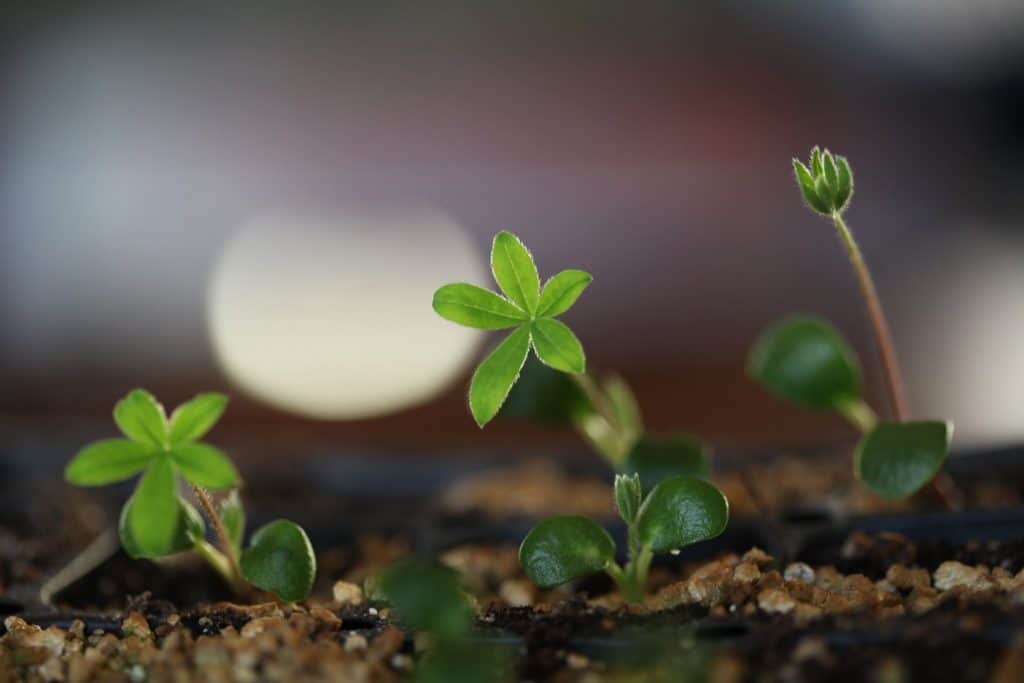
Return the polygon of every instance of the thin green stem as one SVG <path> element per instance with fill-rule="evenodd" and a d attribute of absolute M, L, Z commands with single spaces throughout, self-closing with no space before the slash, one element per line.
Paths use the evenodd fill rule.
<path fill-rule="evenodd" d="M 893 417 L 897 421 L 905 421 L 909 413 L 904 393 L 902 379 L 889 329 L 874 282 L 859 247 L 846 223 L 838 212 L 832 214 L 833 221 L 847 251 L 858 280 L 869 314 L 877 348 L 881 357 L 889 402 Z"/>
<path fill-rule="evenodd" d="M 570 375 L 594 409 L 596 416 L 586 417 L 576 422 L 577 429 L 586 440 L 607 459 L 612 467 L 617 470 L 621 467 L 627 457 L 635 436 L 628 433 L 618 416 L 610 399 L 593 377 L 586 373 L 570 373 Z M 596 430 L 590 418 L 597 421 L 600 426 Z"/>
<path fill-rule="evenodd" d="M 243 577 L 236 551 L 225 526 L 207 492 L 201 487 L 193 485 L 192 488 L 197 500 L 214 529 L 220 549 L 216 548 L 204 540 L 200 543 L 207 547 L 202 549 L 197 545 L 197 549 L 228 582 L 231 588 L 242 595 L 249 590 L 248 584 Z M 211 555 L 211 550 L 216 556 Z"/>
<path fill-rule="evenodd" d="M 855 398 L 847 401 L 836 406 L 838 411 L 854 426 L 863 433 L 871 431 L 876 425 L 878 421 L 877 415 L 863 399 Z"/>
<path fill-rule="evenodd" d="M 594 408 L 608 424 L 613 430 L 618 431 L 620 425 L 610 402 L 598 384 L 589 373 L 584 372 L 580 373 L 570 373 L 570 375 L 583 392 Z"/>
<path fill-rule="evenodd" d="M 249 584 L 239 574 L 234 571 L 232 563 L 229 558 L 206 540 L 200 540 L 195 544 L 194 549 L 224 580 L 236 594 L 242 596 L 251 591 Z"/>

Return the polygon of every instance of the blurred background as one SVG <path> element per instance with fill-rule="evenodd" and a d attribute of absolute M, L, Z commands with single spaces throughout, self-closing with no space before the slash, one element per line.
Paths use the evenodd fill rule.
<path fill-rule="evenodd" d="M 1024 435 L 1024 8 L 1020 0 L 846 0 L 838 1 L 411 3 L 61 3 L 44 0 L 4 11 L 0 61 L 0 413 L 8 430 L 112 432 L 109 409 L 128 389 L 144 385 L 172 406 L 202 390 L 223 389 L 234 397 L 222 429 L 288 444 L 329 443 L 372 452 L 575 444 L 569 430 L 496 424 L 480 433 L 466 411 L 464 393 L 473 365 L 497 338 L 445 323 L 429 307 L 434 288 L 454 279 L 490 285 L 486 259 L 492 235 L 503 228 L 519 234 L 535 255 L 543 278 L 570 266 L 592 271 L 596 281 L 567 316 L 596 371 L 618 370 L 632 383 L 654 431 L 682 429 L 736 448 L 849 441 L 854 434 L 836 418 L 806 412 L 769 397 L 743 375 L 745 351 L 764 325 L 790 311 L 830 317 L 862 353 L 872 402 L 881 409 L 884 396 L 856 283 L 831 226 L 802 208 L 789 163 L 818 143 L 850 158 L 858 184 L 848 219 L 873 268 L 892 322 L 916 415 L 954 418 L 960 447 L 1014 442 Z"/>

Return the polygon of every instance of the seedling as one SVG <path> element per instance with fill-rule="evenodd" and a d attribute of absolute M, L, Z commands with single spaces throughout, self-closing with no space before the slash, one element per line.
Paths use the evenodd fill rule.
<path fill-rule="evenodd" d="M 696 477 L 676 476 L 662 480 L 644 496 L 640 475 L 616 475 L 614 490 L 616 509 L 628 528 L 627 561 L 623 567 L 617 563 L 615 542 L 606 530 L 588 518 L 580 516 L 560 516 L 546 519 L 533 528 L 521 544 L 519 555 L 520 564 L 531 580 L 541 588 L 549 588 L 602 571 L 606 572 L 618 586 L 627 601 L 636 602 L 642 601 L 650 564 L 655 554 L 668 552 L 718 536 L 726 527 L 729 515 L 728 502 L 722 493 L 710 483 Z"/>
<path fill-rule="evenodd" d="M 569 327 L 555 318 L 569 310 L 594 278 L 583 270 L 562 270 L 540 287 L 540 278 L 532 255 L 515 235 L 502 231 L 494 237 L 491 255 L 491 271 L 504 296 L 465 282 L 444 285 L 434 293 L 433 306 L 438 314 L 453 322 L 474 328 L 513 330 L 477 368 L 469 386 L 469 408 L 481 428 L 498 414 L 525 367 L 523 387 L 507 409 L 518 416 L 572 422 L 585 439 L 619 472 L 640 472 L 645 486 L 649 488 L 668 475 L 707 476 L 708 466 L 703 444 L 688 435 L 664 438 L 645 436 L 640 409 L 627 383 L 615 374 L 600 383 L 587 373 L 583 346 Z M 527 362 L 531 346 L 539 363 Z"/>
<path fill-rule="evenodd" d="M 304 530 L 289 520 L 278 519 L 258 529 L 252 536 L 248 548 L 242 549 L 246 518 L 237 491 L 240 481 L 237 470 L 223 451 L 198 441 L 217 423 L 226 408 L 227 396 L 215 393 L 203 393 L 176 408 L 168 420 L 163 406 L 148 392 L 137 388 L 116 404 L 113 418 L 125 437 L 98 441 L 82 449 L 65 468 L 65 480 L 77 486 L 102 486 L 142 475 L 122 510 L 119 525 L 121 544 L 127 554 L 136 558 L 158 558 L 186 551 L 197 551 L 240 595 L 251 591 L 248 584 L 273 593 L 284 602 L 305 599 L 312 587 L 316 569 L 314 551 Z M 203 516 L 179 494 L 180 478 L 186 480 L 215 532 L 220 548 L 207 541 Z M 205 489 L 229 491 L 218 509 Z"/>
<path fill-rule="evenodd" d="M 881 356 L 892 420 L 881 422 L 863 398 L 860 366 L 850 346 L 828 322 L 814 317 L 792 316 L 768 328 L 754 345 L 748 360 L 748 373 L 776 395 L 811 409 L 838 411 L 863 433 L 854 455 L 854 473 L 882 498 L 897 499 L 909 496 L 930 482 L 948 507 L 959 506 L 959 495 L 949 476 L 940 470 L 947 455 L 953 427 L 949 421 L 911 421 L 893 343 L 874 283 L 856 241 L 843 218 L 853 193 L 853 175 L 846 158 L 813 148 L 808 165 L 793 159 L 796 182 L 809 209 L 831 219 L 848 253 L 868 309 L 876 344 Z"/>
<path fill-rule="evenodd" d="M 506 652 L 486 644 L 470 641 L 475 615 L 456 571 L 432 559 L 421 557 L 412 557 L 396 563 L 376 577 L 372 591 L 396 609 L 398 621 L 413 630 L 426 633 L 430 638 L 429 649 L 418 662 L 414 679 L 420 683 L 496 682 L 507 679 L 506 673 L 510 663 Z"/>

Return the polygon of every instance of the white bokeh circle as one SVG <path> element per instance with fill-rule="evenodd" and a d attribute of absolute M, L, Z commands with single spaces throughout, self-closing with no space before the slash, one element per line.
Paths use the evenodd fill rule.
<path fill-rule="evenodd" d="M 228 242 L 215 267 L 208 295 L 207 319 L 212 343 L 222 369 L 240 389 L 275 407 L 304 416 L 325 419 L 359 419 L 391 413 L 429 400 L 464 372 L 480 340 L 480 333 L 440 319 L 430 306 L 434 289 L 450 281 L 484 282 L 483 260 L 464 231 L 453 219 L 435 210 L 412 209 L 358 210 L 314 214 L 286 213 L 268 214 L 249 223 Z"/>

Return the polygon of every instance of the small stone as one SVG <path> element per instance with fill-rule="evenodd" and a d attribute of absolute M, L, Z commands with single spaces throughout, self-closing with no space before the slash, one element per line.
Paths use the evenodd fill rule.
<path fill-rule="evenodd" d="M 271 629 L 281 627 L 286 623 L 282 616 L 272 616 L 270 617 L 261 617 L 251 620 L 243 626 L 240 633 L 243 638 L 253 638 Z"/>
<path fill-rule="evenodd" d="M 992 582 L 986 570 L 982 567 L 971 567 L 955 561 L 948 561 L 943 563 L 934 571 L 934 586 L 941 591 L 947 591 L 957 587 L 961 587 L 969 591 L 978 591 L 992 587 Z"/>
<path fill-rule="evenodd" d="M 566 664 L 569 669 L 576 670 L 582 670 L 589 666 L 590 660 L 585 656 L 571 651 L 566 657 Z"/>
<path fill-rule="evenodd" d="M 315 607 L 310 610 L 310 616 L 323 625 L 333 629 L 341 628 L 342 622 L 336 614 L 330 610 L 320 607 Z"/>
<path fill-rule="evenodd" d="M 394 654 L 389 661 L 391 667 L 398 671 L 407 672 L 412 671 L 415 662 L 411 656 L 404 654 Z"/>
<path fill-rule="evenodd" d="M 788 613 L 794 609 L 796 602 L 785 591 L 778 589 L 766 589 L 759 593 L 757 599 L 758 605 L 762 611 L 769 613 L 779 613 L 783 614 Z"/>
<path fill-rule="evenodd" d="M 733 571 L 733 580 L 744 583 L 752 583 L 758 580 L 761 576 L 761 571 L 755 562 L 745 561 L 737 565 Z"/>
<path fill-rule="evenodd" d="M 534 605 L 534 592 L 532 583 L 521 579 L 509 579 L 502 582 L 499 591 L 499 595 L 504 602 L 512 607 L 528 607 Z"/>
<path fill-rule="evenodd" d="M 760 570 L 770 565 L 774 561 L 772 557 L 759 548 L 753 547 L 742 556 L 741 561 L 744 562 L 751 562 L 759 567 Z"/>
<path fill-rule="evenodd" d="M 931 583 L 929 574 L 927 570 L 922 568 L 909 568 L 901 564 L 894 564 L 887 569 L 886 580 L 895 587 L 901 590 L 912 590 L 918 587 L 930 587 Z"/>
<path fill-rule="evenodd" d="M 813 584 L 815 580 L 815 571 L 807 564 L 803 562 L 794 562 L 787 565 L 783 575 L 785 580 L 790 581 L 798 581 L 807 584 Z"/>
<path fill-rule="evenodd" d="M 153 635 L 148 623 L 144 616 L 138 612 L 132 611 L 122 622 L 122 631 L 125 637 L 134 637 L 146 640 L 152 639 Z"/>
<path fill-rule="evenodd" d="M 333 595 L 334 601 L 338 606 L 357 605 L 362 605 L 364 597 L 362 589 L 357 585 L 353 583 L 345 581 L 337 581 L 333 587 Z"/>
<path fill-rule="evenodd" d="M 367 640 L 363 635 L 356 633 L 352 633 L 345 639 L 344 647 L 347 652 L 362 652 L 367 650 L 368 644 Z"/>

